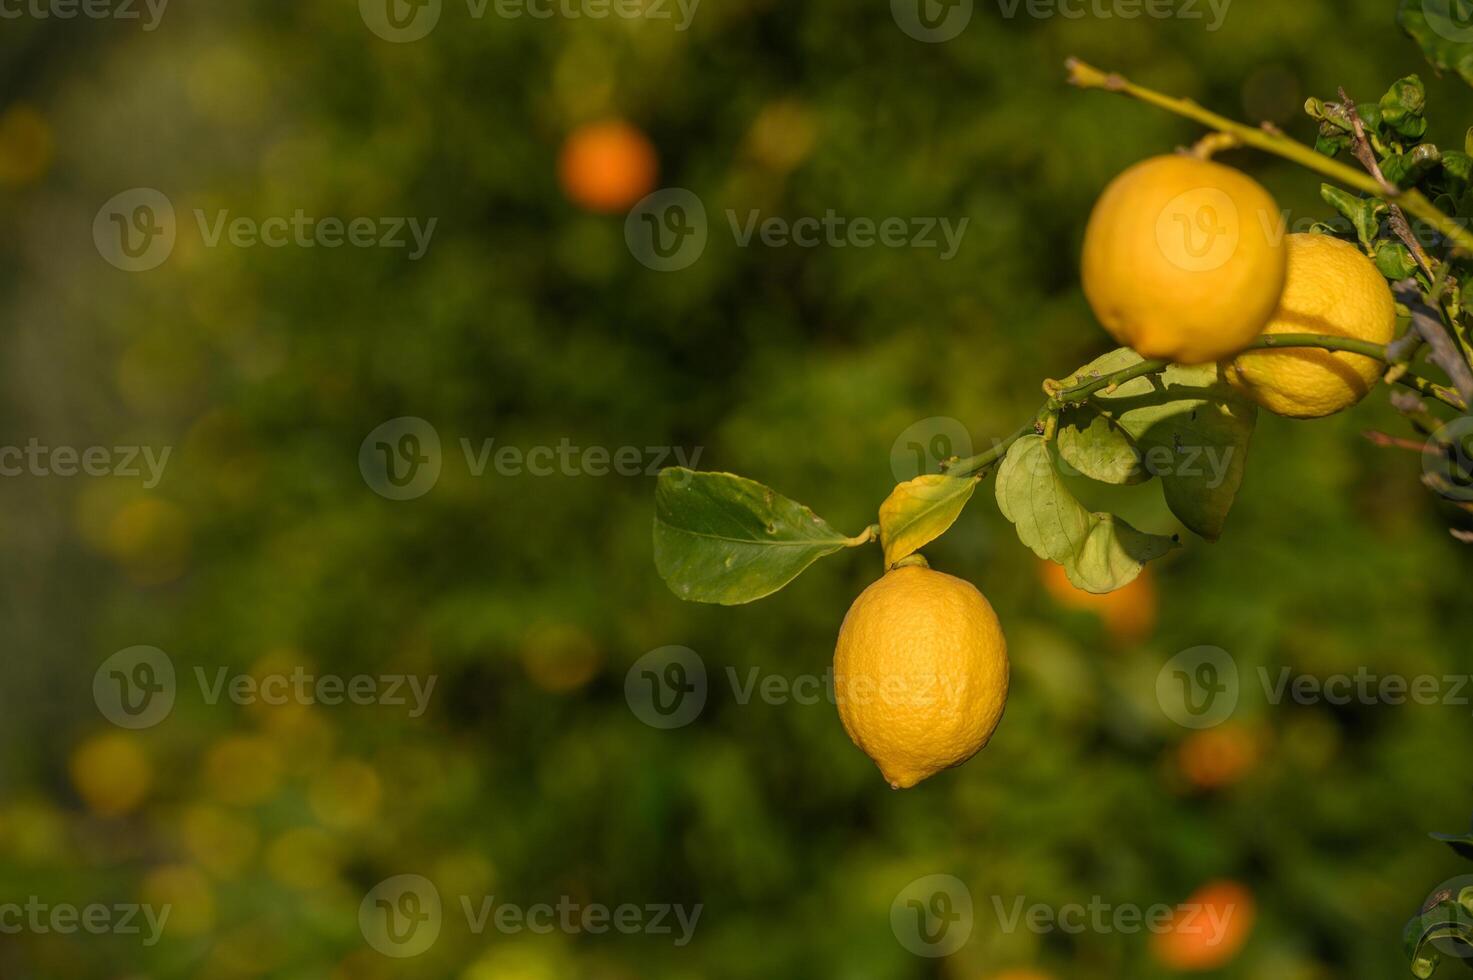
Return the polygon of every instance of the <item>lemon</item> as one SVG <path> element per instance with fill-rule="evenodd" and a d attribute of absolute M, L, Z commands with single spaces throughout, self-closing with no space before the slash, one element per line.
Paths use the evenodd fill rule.
<path fill-rule="evenodd" d="M 907 788 L 945 768 L 964 763 L 987 743 L 1003 715 L 1010 675 L 1005 639 L 996 615 L 985 597 L 968 582 L 916 564 L 894 569 L 866 589 L 851 606 L 840 629 L 834 660 L 835 696 L 843 726 L 856 745 L 871 757 L 894 788 Z"/>
<path fill-rule="evenodd" d="M 1338 239 L 1315 234 L 1297 234 L 1288 237 L 1289 262 L 1288 279 L 1278 308 L 1264 330 L 1264 334 L 1300 333 L 1325 334 L 1385 344 L 1393 339 L 1396 324 L 1395 301 L 1383 276 L 1359 249 Z M 1265 408 L 1279 415 L 1303 419 L 1328 416 L 1354 405 L 1368 393 L 1384 371 L 1383 363 L 1363 355 L 1309 348 L 1246 351 L 1231 362 L 1224 371 L 1229 381 Z"/>
<path fill-rule="evenodd" d="M 1232 168 L 1188 155 L 1152 157 L 1120 174 L 1104 191 L 1089 220 L 1083 250 L 1083 288 L 1097 318 L 1116 339 L 1148 358 L 1163 358 L 1185 364 L 1213 362 L 1237 353 L 1256 338 L 1274 310 L 1285 282 L 1286 255 L 1281 214 L 1272 196 L 1251 178 Z"/>

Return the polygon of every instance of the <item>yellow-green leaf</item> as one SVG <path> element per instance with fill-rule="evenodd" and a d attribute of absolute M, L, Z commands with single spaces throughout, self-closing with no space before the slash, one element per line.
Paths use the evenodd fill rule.
<path fill-rule="evenodd" d="M 943 534 L 951 527 L 972 495 L 978 482 L 976 477 L 954 477 L 946 475 L 924 475 L 897 486 L 879 510 L 880 534 L 887 568 L 923 547 Z"/>

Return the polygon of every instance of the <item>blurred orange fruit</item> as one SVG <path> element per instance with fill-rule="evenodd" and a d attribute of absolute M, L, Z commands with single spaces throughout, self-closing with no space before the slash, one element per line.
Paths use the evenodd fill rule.
<path fill-rule="evenodd" d="M 1141 642 L 1151 635 L 1157 623 L 1158 597 L 1151 570 L 1147 568 L 1129 585 L 1108 594 L 1094 594 L 1078 588 L 1070 582 L 1063 567 L 1051 561 L 1042 561 L 1040 575 L 1045 589 L 1056 603 L 1067 608 L 1091 612 L 1101 620 L 1107 632 L 1118 644 L 1127 645 Z"/>
<path fill-rule="evenodd" d="M 1249 937 L 1256 914 L 1256 905 L 1250 890 L 1235 881 L 1221 880 L 1206 883 L 1178 905 L 1175 916 L 1166 930 L 1152 935 L 1152 951 L 1159 962 L 1171 969 L 1189 971 L 1214 969 L 1230 961 L 1241 949 Z"/>
<path fill-rule="evenodd" d="M 543 623 L 532 626 L 524 637 L 521 652 L 522 663 L 529 678 L 540 688 L 551 693 L 565 693 L 581 688 L 595 676 L 602 663 L 602 654 L 593 638 L 579 628 L 565 624 Z"/>
<path fill-rule="evenodd" d="M 1216 727 L 1194 732 L 1181 742 L 1177 750 L 1177 760 L 1184 777 L 1197 788 L 1215 789 L 1237 782 L 1257 763 L 1261 751 L 1256 733 L 1241 723 L 1228 722 Z"/>
<path fill-rule="evenodd" d="M 79 795 L 90 810 L 104 817 L 120 816 L 135 809 L 147 794 L 152 782 L 152 767 L 134 735 L 120 732 L 109 732 L 91 738 L 75 749 L 70 760 L 70 774 Z"/>
<path fill-rule="evenodd" d="M 565 194 L 572 202 L 595 212 L 608 213 L 627 209 L 654 190 L 658 169 L 657 155 L 653 145 L 639 129 L 620 119 L 582 125 L 574 130 L 564 142 L 559 159 L 559 178 Z"/>

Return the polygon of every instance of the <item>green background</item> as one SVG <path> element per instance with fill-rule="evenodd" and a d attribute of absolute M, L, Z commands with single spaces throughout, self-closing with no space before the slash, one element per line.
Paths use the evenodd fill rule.
<path fill-rule="evenodd" d="M 705 0 L 686 33 L 663 21 L 473 18 L 454 0 L 426 40 L 396 45 L 374 36 L 347 0 L 191 5 L 176 1 L 151 33 L 132 22 L 13 19 L 0 37 L 3 109 L 28 104 L 44 117 L 53 149 L 44 175 L 0 192 L 4 344 L 0 444 L 174 446 L 165 479 L 22 477 L 0 480 L 5 649 L 0 698 L 0 900 L 147 902 L 167 880 L 192 881 L 193 928 L 145 948 L 136 936 L 0 935 L 5 977 L 700 977 L 981 978 L 1023 967 L 1054 977 L 1165 977 L 1144 934 L 1003 931 L 992 902 L 1174 904 L 1212 878 L 1243 881 L 1257 897 L 1258 921 L 1224 978 L 1404 976 L 1399 930 L 1433 887 L 1465 867 L 1425 832 L 1466 827 L 1468 705 L 1269 705 L 1256 673 L 1466 673 L 1470 555 L 1422 486 L 1417 455 L 1370 446 L 1362 429 L 1408 434 L 1382 393 L 1326 422 L 1261 419 L 1241 496 L 1220 544 L 1193 541 L 1157 568 L 1160 625 L 1142 642 L 1112 643 L 1094 616 L 1058 605 L 984 487 L 930 560 L 988 595 L 1009 635 L 1014 682 L 1005 720 L 985 753 L 906 792 L 893 792 L 844 734 L 832 704 L 740 704 L 727 675 L 822 676 L 845 608 L 880 571 L 878 548 L 827 557 L 780 594 L 738 609 L 681 604 L 657 577 L 651 559 L 652 477 L 470 475 L 458 445 L 700 447 L 700 468 L 741 472 L 807 504 L 850 535 L 868 524 L 893 483 L 891 446 L 918 419 L 957 419 L 980 450 L 1036 410 L 1040 387 L 1110 348 L 1077 288 L 1078 247 L 1092 200 L 1119 169 L 1197 139 L 1198 129 L 1148 106 L 1063 84 L 1067 54 L 1311 141 L 1302 100 L 1343 86 L 1365 101 L 1414 70 L 1427 77 L 1431 141 L 1460 147 L 1473 99 L 1458 79 L 1435 79 L 1382 0 L 1233 0 L 1224 21 L 1008 16 L 983 1 L 958 39 L 925 45 L 902 33 L 883 2 Z M 627 117 L 657 145 L 663 185 L 691 189 L 711 215 L 707 250 L 682 272 L 646 270 L 625 248 L 623 215 L 592 216 L 566 201 L 555 176 L 560 142 L 580 122 Z M 91 700 L 93 672 L 112 652 L 143 643 L 168 651 L 182 678 L 173 715 L 133 737 L 153 775 L 140 806 L 117 818 L 88 813 L 68 772 L 74 749 L 110 728 Z M 1206 643 L 1229 651 L 1245 681 L 1235 720 L 1261 739 L 1260 759 L 1239 782 L 1213 792 L 1190 788 L 1174 762 L 1187 735 L 1156 704 L 1155 675 L 1175 652 Z M 321 673 L 435 675 L 438 686 L 423 718 L 383 705 L 274 712 L 202 700 L 192 670 L 247 672 L 266 664 Z M 204 248 L 192 209 L 241 215 L 438 216 L 425 258 L 390 249 Z M 695 937 L 471 934 L 455 895 L 516 903 L 703 903 Z M 961 250 L 737 247 L 724 214 L 968 217 Z M 448 909 L 437 944 L 399 962 L 371 952 L 358 928 L 358 903 L 379 880 L 404 872 L 435 880 Z M 140 185 L 168 194 L 179 214 L 179 245 L 160 269 L 128 274 L 102 261 L 89 232 L 103 201 Z M 890 903 L 912 879 L 944 872 L 965 881 L 977 908 L 970 942 L 943 962 L 913 956 L 891 933 Z M 358 446 L 375 426 L 401 415 L 426 419 L 445 447 L 439 484 L 414 501 L 383 500 L 359 475 Z M 670 732 L 643 725 L 624 700 L 625 675 L 643 654 L 670 644 L 697 651 L 711 684 L 701 717 Z M 1223 158 L 1259 177 L 1295 221 L 1329 217 L 1311 173 L 1241 150 Z M 345 771 L 380 787 L 340 820 L 321 802 Z M 231 827 L 239 861 L 214 860 L 187 827 Z M 789 161 L 773 161 L 753 126 L 776 111 Z M 1130 504 L 1132 520 L 1169 525 L 1150 490 Z"/>

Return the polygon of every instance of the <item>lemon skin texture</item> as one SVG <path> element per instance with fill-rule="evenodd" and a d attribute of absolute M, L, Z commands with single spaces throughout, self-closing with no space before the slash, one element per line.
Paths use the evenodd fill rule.
<path fill-rule="evenodd" d="M 1092 308 L 1107 332 L 1146 358 L 1162 358 L 1186 365 L 1219 361 L 1244 349 L 1260 332 L 1276 306 L 1285 282 L 1286 258 L 1282 214 L 1272 196 L 1250 177 L 1229 167 L 1188 155 L 1149 158 L 1122 173 L 1107 187 L 1094 208 L 1086 230 L 1082 266 L 1083 289 Z"/>
<path fill-rule="evenodd" d="M 894 569 L 872 584 L 853 602 L 840 629 L 834 660 L 835 695 L 842 723 L 853 742 L 877 764 L 886 780 L 896 789 L 908 788 L 939 771 L 965 762 L 987 743 L 1001 720 L 1008 692 L 1009 670 L 1005 637 L 995 613 L 981 592 L 966 581 L 918 565 Z"/>
<path fill-rule="evenodd" d="M 1289 274 L 1279 307 L 1265 328 L 1264 334 L 1302 333 L 1325 334 L 1385 344 L 1393 340 L 1396 324 L 1395 302 L 1383 275 L 1357 247 L 1324 235 L 1299 234 L 1289 236 Z M 1363 355 L 1309 348 L 1245 351 L 1227 365 L 1224 373 L 1230 382 L 1270 412 L 1297 419 L 1322 418 L 1355 405 L 1372 389 L 1386 368 L 1381 362 Z"/>

